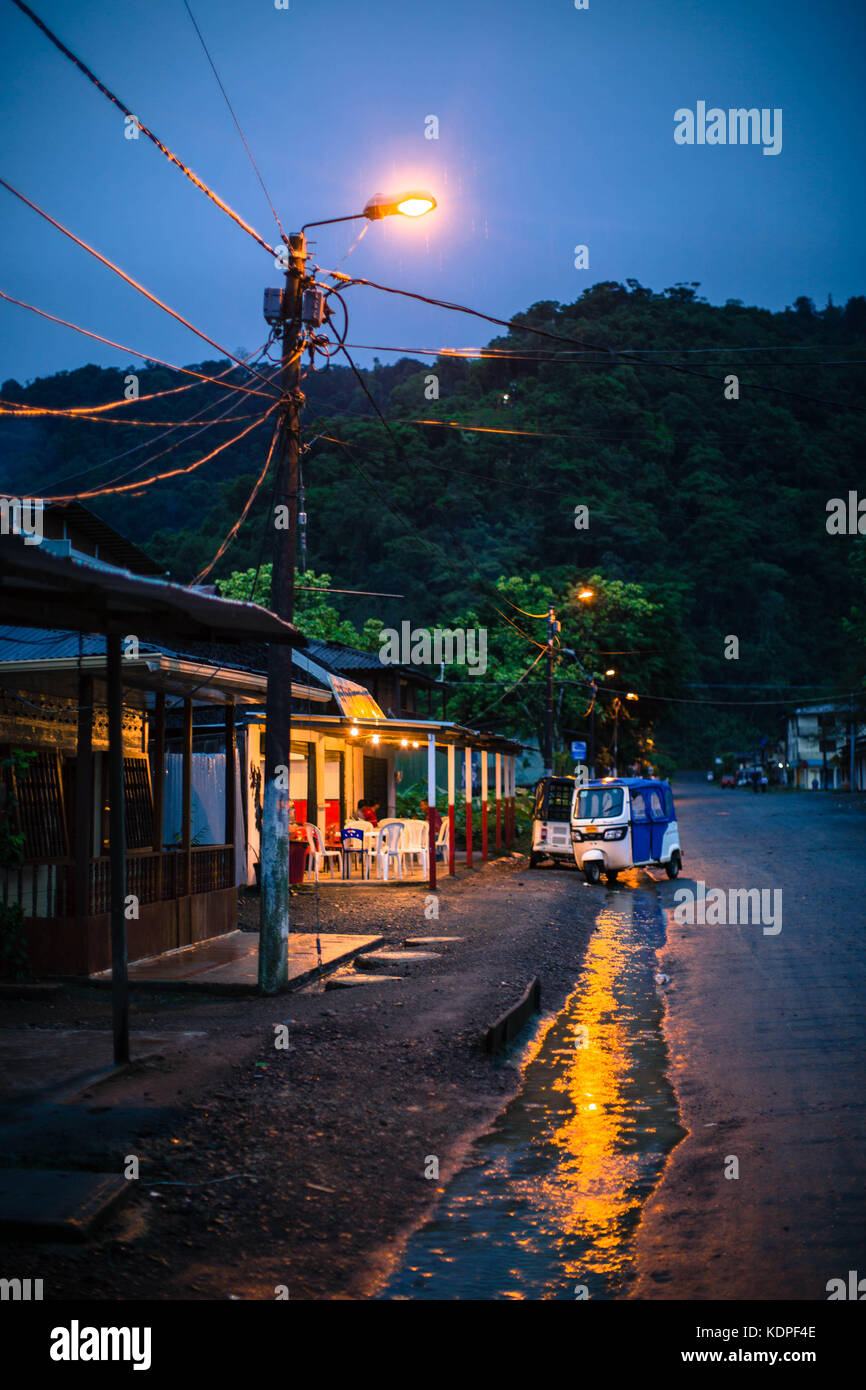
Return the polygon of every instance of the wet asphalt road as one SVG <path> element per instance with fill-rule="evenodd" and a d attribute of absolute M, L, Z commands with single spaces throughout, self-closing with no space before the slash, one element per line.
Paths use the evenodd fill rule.
<path fill-rule="evenodd" d="M 637 1282 L 630 1292 L 638 1298 L 825 1300 L 828 1280 L 866 1273 L 866 798 L 817 793 L 755 795 L 751 790 L 728 791 L 692 781 L 675 788 L 685 862 L 680 882 L 659 885 L 662 906 L 673 908 L 675 890 L 701 880 L 710 888 L 782 889 L 782 930 L 773 936 L 759 925 L 681 925 L 669 919 L 666 948 L 660 954 L 660 968 L 668 977 L 664 1026 L 670 1067 L 688 1136 L 672 1153 L 661 1182 L 646 1207 L 637 1240 Z"/>

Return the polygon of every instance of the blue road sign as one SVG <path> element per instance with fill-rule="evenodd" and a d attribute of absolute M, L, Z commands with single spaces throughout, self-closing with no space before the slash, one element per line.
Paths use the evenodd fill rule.
<path fill-rule="evenodd" d="M 587 745 L 585 741 L 572 741 L 571 746 L 571 756 L 573 760 L 579 761 L 585 759 L 587 752 Z"/>

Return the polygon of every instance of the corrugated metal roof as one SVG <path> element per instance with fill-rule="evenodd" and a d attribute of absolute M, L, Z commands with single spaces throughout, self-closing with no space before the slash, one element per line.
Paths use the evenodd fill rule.
<path fill-rule="evenodd" d="M 365 669 L 378 669 L 382 666 L 377 653 L 369 652 L 343 645 L 310 639 L 308 643 L 307 650 L 310 656 L 337 671 Z"/>
<path fill-rule="evenodd" d="M 309 639 L 306 650 L 312 657 L 336 672 L 344 672 L 366 670 L 382 670 L 383 666 L 378 653 L 366 651 L 342 644 Z M 425 686 L 439 684 L 435 679 L 419 668 L 398 665 L 391 668 Z"/>
<path fill-rule="evenodd" d="M 80 555 L 61 557 L 51 553 L 47 545 L 30 546 L 25 536 L 0 533 L 0 602 L 6 615 L 15 615 L 24 626 L 48 626 L 49 617 L 83 632 L 134 632 L 142 639 L 179 641 L 206 640 L 233 643 L 241 637 L 305 647 L 306 639 L 294 625 L 256 604 L 213 597 L 200 591 L 119 568 L 105 569 L 102 563 Z"/>
<path fill-rule="evenodd" d="M 38 628 L 9 626 L 0 626 L 0 662 L 76 657 L 80 654 L 88 656 L 103 655 L 105 651 L 105 637 L 98 635 L 82 634 L 79 649 L 79 634 L 74 632 Z"/>
<path fill-rule="evenodd" d="M 97 634 L 82 634 L 79 649 L 79 634 L 71 631 L 1 625 L 0 630 L 0 663 L 69 658 L 77 658 L 80 650 L 81 656 L 101 656 L 105 654 L 105 638 Z M 251 643 L 244 645 L 185 642 L 182 650 L 150 641 L 139 643 L 142 653 L 154 651 L 173 658 L 202 661 L 228 669 L 264 673 L 267 669 L 267 654 L 265 644 Z M 300 666 L 293 657 L 292 668 L 293 680 L 304 685 L 330 690 L 328 683 L 306 666 Z"/>

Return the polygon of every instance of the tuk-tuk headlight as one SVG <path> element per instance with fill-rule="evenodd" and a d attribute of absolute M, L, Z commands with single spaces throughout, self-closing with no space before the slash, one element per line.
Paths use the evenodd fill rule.
<path fill-rule="evenodd" d="M 624 825 L 620 827 L 609 829 L 604 832 L 603 840 L 620 840 L 624 838 L 627 832 L 628 827 Z"/>

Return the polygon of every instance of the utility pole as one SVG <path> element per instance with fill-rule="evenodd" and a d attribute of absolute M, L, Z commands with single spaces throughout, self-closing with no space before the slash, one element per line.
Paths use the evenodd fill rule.
<path fill-rule="evenodd" d="M 561 624 L 556 619 L 555 611 L 552 605 L 548 608 L 547 669 L 547 693 L 545 717 L 544 751 L 543 755 L 544 765 L 543 773 L 547 776 L 553 775 L 553 735 L 554 667 L 554 638 L 561 628 Z"/>
<path fill-rule="evenodd" d="M 289 811 L 290 791 L 292 648 L 274 642 L 269 647 L 266 707 L 265 767 L 261 841 L 261 881 L 259 959 L 259 990 L 272 995 L 288 984 L 289 883 Z M 275 495 L 273 567 L 270 607 L 280 618 L 292 622 L 294 606 L 294 577 L 297 541 L 300 414 L 304 399 L 300 391 L 300 362 L 303 338 L 302 301 L 306 277 L 306 241 L 302 233 L 288 237 L 288 262 L 278 320 L 282 326 L 281 400 Z"/>

